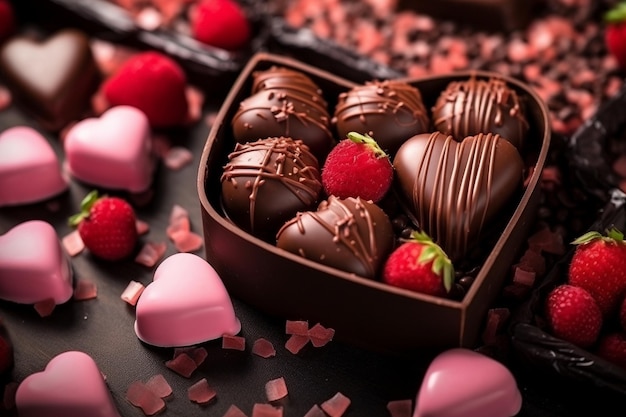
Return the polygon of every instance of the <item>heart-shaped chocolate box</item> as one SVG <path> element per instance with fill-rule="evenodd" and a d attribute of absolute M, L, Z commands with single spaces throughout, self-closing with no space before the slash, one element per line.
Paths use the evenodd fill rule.
<path fill-rule="evenodd" d="M 198 191 L 201 204 L 207 261 L 217 270 L 231 295 L 272 316 L 293 320 L 306 320 L 334 328 L 336 340 L 371 350 L 399 354 L 421 351 L 435 351 L 453 347 L 471 347 L 475 344 L 488 310 L 499 293 L 510 268 L 528 232 L 539 203 L 540 191 L 538 184 L 548 151 L 551 136 L 546 106 L 529 87 L 514 79 L 504 77 L 505 81 L 523 97 L 530 126 L 523 158 L 528 168 L 534 167 L 526 188 L 513 197 L 513 207 L 506 212 L 510 219 L 502 221 L 503 230 L 489 251 L 472 285 L 461 301 L 433 297 L 397 288 L 317 263 L 280 249 L 240 229 L 225 217 L 220 204 L 220 178 L 229 153 L 234 146 L 231 121 L 241 101 L 250 95 L 253 72 L 280 65 L 303 72 L 320 86 L 332 114 L 339 94 L 348 90 L 357 84 L 293 59 L 266 53 L 258 53 L 249 61 L 226 98 L 209 133 L 200 162 L 198 178 Z M 419 79 L 402 79 L 420 89 L 427 108 L 431 108 L 439 94 L 452 81 L 466 79 L 472 75 L 486 78 L 497 74 L 482 72 L 464 72 Z"/>

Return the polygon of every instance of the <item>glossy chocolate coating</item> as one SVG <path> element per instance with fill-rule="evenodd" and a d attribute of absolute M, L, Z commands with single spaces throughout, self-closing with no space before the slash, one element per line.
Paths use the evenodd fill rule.
<path fill-rule="evenodd" d="M 283 137 L 275 137 L 244 144 L 236 144 L 234 151 L 228 155 L 228 162 L 221 177 L 221 194 L 223 207 L 226 214 L 234 223 L 244 230 L 258 237 L 272 242 L 278 229 L 298 212 L 312 208 L 318 201 L 322 188 L 318 161 L 301 141 Z"/>
<path fill-rule="evenodd" d="M 237 111 L 232 120 L 233 133 L 236 141 L 242 143 L 254 141 L 266 137 L 290 137 L 302 140 L 310 149 L 313 154 L 320 160 L 324 158 L 334 143 L 334 139 L 330 125 L 330 117 L 326 102 L 322 97 L 320 89 L 306 76 L 280 67 L 273 67 L 266 71 L 255 73 L 253 87 L 253 94 L 241 102 Z"/>
<path fill-rule="evenodd" d="M 356 198 L 341 199 L 332 196 L 320 204 L 317 211 L 300 212 L 280 229 L 276 238 L 278 247 L 316 262 L 367 278 L 375 278 L 377 274 L 394 244 L 393 228 L 389 219 L 382 209 L 374 203 Z"/>
<path fill-rule="evenodd" d="M 52 131 L 58 131 L 72 121 L 81 119 L 100 80 L 100 76 L 91 50 L 88 37 L 80 31 L 68 29 L 56 33 L 40 43 L 25 37 L 10 38 L 0 49 L 0 75 L 16 99 L 16 103 L 35 118 L 43 128 Z"/>
<path fill-rule="evenodd" d="M 418 225 L 442 247 L 453 261 L 461 260 L 469 248 L 478 242 L 481 232 L 508 202 L 522 184 L 524 165 L 518 150 L 509 142 L 498 135 L 488 134 L 479 134 L 458 142 L 451 136 L 436 132 L 431 134 L 420 134 L 411 138 L 401 146 L 394 160 L 400 194 L 408 210 Z"/>
<path fill-rule="evenodd" d="M 385 81 L 372 81 L 354 88 L 349 91 L 339 95 L 333 119 L 335 125 L 340 138 L 345 138 L 350 131 L 354 131 L 372 136 L 383 150 L 393 156 L 404 141 L 417 134 L 430 131 L 430 121 L 420 91 L 411 85 L 400 81 L 387 80 Z"/>
<path fill-rule="evenodd" d="M 522 149 L 529 125 L 524 115 L 520 99 L 516 92 L 507 85 L 505 81 L 496 78 L 484 79 L 471 77 L 467 80 L 451 82 L 440 95 L 432 110 L 435 129 L 460 141 L 466 137 L 482 133 L 489 133 L 498 134 L 509 141 L 519 149 Z"/>

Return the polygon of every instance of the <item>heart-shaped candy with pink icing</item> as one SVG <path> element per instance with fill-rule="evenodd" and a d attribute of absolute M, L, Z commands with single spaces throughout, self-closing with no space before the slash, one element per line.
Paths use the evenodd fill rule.
<path fill-rule="evenodd" d="M 424 378 L 416 400 L 416 406 L 413 417 L 510 417 L 515 415 L 520 411 L 522 400 L 515 379 L 509 370 L 501 363 L 487 356 L 471 350 L 462 348 L 454 348 L 439 354 L 431 363 Z"/>
<path fill-rule="evenodd" d="M 81 351 L 66 351 L 53 358 L 42 372 L 31 374 L 22 381 L 18 387 L 15 400 L 19 417 L 120 417 L 101 372 L 92 357 Z"/>
<path fill-rule="evenodd" d="M 26 126 L 16 126 L 8 129 L 0 134 L 0 206 L 19 205 L 42 201 L 61 193 L 68 189 L 68 181 L 62 174 L 59 161 L 52 147 L 42 135 L 34 129 Z"/>
<path fill-rule="evenodd" d="M 138 338 L 148 344 L 161 347 L 190 346 L 218 338 L 224 335 L 234 335 L 240 332 L 241 325 L 235 314 L 230 297 L 220 277 L 211 265 L 199 256 L 188 253 L 177 253 L 164 260 L 156 270 L 152 281 L 142 293 L 136 305 L 135 331 Z"/>
<path fill-rule="evenodd" d="M 51 299 L 57 304 L 61 304 L 69 300 L 73 293 L 73 283 L 71 266 L 53 226 L 42 220 L 32 220 L 18 224 L 4 234 L 0 236 L 0 299 L 23 304 L 33 304 Z"/>
<path fill-rule="evenodd" d="M 69 130 L 64 145 L 68 169 L 75 178 L 85 183 L 109 189 L 124 190 L 134 193 L 146 191 L 151 186 L 155 162 L 152 153 L 151 131 L 147 117 L 139 109 L 129 106 L 117 106 L 108 110 L 98 118 L 90 118 L 80 121 Z"/>

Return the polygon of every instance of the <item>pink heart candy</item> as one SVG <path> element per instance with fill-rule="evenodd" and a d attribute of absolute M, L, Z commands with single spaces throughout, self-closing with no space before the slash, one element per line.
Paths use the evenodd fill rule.
<path fill-rule="evenodd" d="M 61 304 L 69 300 L 73 293 L 72 271 L 69 261 L 64 252 L 55 230 L 49 223 L 39 220 L 31 220 L 19 224 L 0 236 L 0 299 L 23 304 L 32 304 L 54 298 L 55 304 Z"/>
<path fill-rule="evenodd" d="M 30 375 L 23 380 L 18 387 L 15 400 L 18 413 L 20 417 L 120 417 L 104 379 L 96 363 L 88 354 L 77 351 L 67 351 L 56 356 L 49 362 L 44 371 Z"/>
<path fill-rule="evenodd" d="M 75 178 L 85 183 L 110 189 L 124 190 L 135 193 L 146 191 L 151 184 L 154 168 L 154 159 L 152 154 L 151 135 L 150 126 L 147 118 L 143 112 L 131 106 L 117 106 L 108 110 L 99 118 L 90 118 L 80 121 L 69 130 L 64 143 L 68 169 Z"/>
<path fill-rule="evenodd" d="M 429 366 L 416 399 L 416 406 L 413 417 L 510 417 L 515 415 L 520 411 L 522 400 L 515 379 L 509 370 L 499 362 L 487 356 L 468 349 L 456 348 L 445 351 L 438 355 Z"/>
<path fill-rule="evenodd" d="M 17 205 L 38 202 L 59 194 L 68 188 L 68 182 L 61 172 L 61 168 L 57 156 L 49 143 L 38 131 L 26 126 L 18 126 L 5 130 L 0 136 L 0 206 Z"/>
<path fill-rule="evenodd" d="M 221 279 L 211 265 L 199 256 L 188 253 L 177 253 L 164 260 L 156 270 L 152 282 L 143 291 L 136 305 L 135 331 L 138 338 L 151 345 L 162 347 L 190 346 L 218 338 L 225 334 L 232 335 L 239 333 L 241 325 L 235 314 L 231 300 Z"/>

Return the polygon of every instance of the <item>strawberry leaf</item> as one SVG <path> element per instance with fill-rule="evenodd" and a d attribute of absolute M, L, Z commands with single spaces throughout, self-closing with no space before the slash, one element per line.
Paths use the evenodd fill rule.
<path fill-rule="evenodd" d="M 622 2 L 617 4 L 614 8 L 608 11 L 604 16 L 605 22 L 614 24 L 621 23 L 626 21 L 626 2 Z"/>
<path fill-rule="evenodd" d="M 349 132 L 346 137 L 353 142 L 359 144 L 363 144 L 372 150 L 372 151 L 377 158 L 384 158 L 388 156 L 373 138 L 367 134 L 362 134 L 355 132 Z"/>
<path fill-rule="evenodd" d="M 93 190 L 85 196 L 81 202 L 81 211 L 78 213 L 73 215 L 69 218 L 68 223 L 71 227 L 76 227 L 84 219 L 89 216 L 90 211 L 95 202 L 100 198 L 97 190 Z"/>
<path fill-rule="evenodd" d="M 451 292 L 450 291 L 454 282 L 454 268 L 451 261 L 442 248 L 438 245 L 423 231 L 413 231 L 409 239 L 405 241 L 412 241 L 423 245 L 423 248 L 418 259 L 419 264 L 424 264 L 432 261 L 432 266 L 431 271 L 436 275 L 442 277 L 442 283 L 447 292 Z"/>
<path fill-rule="evenodd" d="M 602 236 L 599 232 L 595 231 L 591 231 L 584 234 L 573 241 L 571 243 L 575 245 L 581 245 L 589 243 L 595 240 L 603 238 L 602 237 Z"/>

